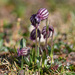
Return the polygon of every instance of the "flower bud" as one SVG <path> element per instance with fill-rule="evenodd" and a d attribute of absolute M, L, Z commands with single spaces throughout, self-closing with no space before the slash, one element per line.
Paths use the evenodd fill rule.
<path fill-rule="evenodd" d="M 47 30 L 46 26 L 44 26 L 42 32 L 43 37 L 46 38 L 47 37 L 48 39 L 51 34 L 51 31 L 53 35 L 54 31 L 54 28 L 51 26 L 49 26 Z"/>
<path fill-rule="evenodd" d="M 30 35 L 30 39 L 33 40 L 35 40 L 36 38 L 36 29 L 33 29 Z M 37 29 L 37 39 L 39 37 L 40 38 L 41 38 L 41 34 L 39 29 Z"/>
<path fill-rule="evenodd" d="M 21 49 L 21 55 L 23 56 L 27 56 L 30 52 L 30 48 L 29 47 L 25 47 Z"/>
<path fill-rule="evenodd" d="M 47 19 L 49 14 L 48 10 L 46 8 L 42 8 L 38 10 L 36 17 L 40 18 L 42 20 Z"/>
<path fill-rule="evenodd" d="M 36 17 L 36 14 L 33 14 L 30 18 L 30 20 L 33 26 L 36 27 L 37 27 L 38 24 L 39 26 L 40 20 L 41 22 L 40 18 Z"/>
<path fill-rule="evenodd" d="M 18 48 L 18 56 L 27 56 L 30 52 L 30 48 L 29 47 L 25 47 L 20 50 Z"/>

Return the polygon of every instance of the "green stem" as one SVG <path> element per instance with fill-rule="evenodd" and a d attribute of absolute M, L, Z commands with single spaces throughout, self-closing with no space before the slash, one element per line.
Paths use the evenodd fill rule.
<path fill-rule="evenodd" d="M 41 47 L 40 44 L 40 37 L 39 39 L 39 49 L 41 52 L 42 53 L 43 52 Z"/>
<path fill-rule="evenodd" d="M 39 39 L 39 49 L 40 47 L 40 37 Z"/>
<path fill-rule="evenodd" d="M 43 75 L 43 69 L 41 69 L 40 73 L 41 71 L 41 75 Z"/>
<path fill-rule="evenodd" d="M 53 61 L 53 34 L 52 32 L 51 41 L 51 65 Z"/>
<path fill-rule="evenodd" d="M 36 29 L 36 45 L 35 43 L 36 47 L 35 50 L 36 48 L 35 53 L 35 55 L 34 66 L 36 62 L 36 58 L 37 46 L 37 26 Z M 35 66 L 34 69 L 35 71 Z"/>
<path fill-rule="evenodd" d="M 23 57 L 22 55 L 21 64 L 21 70 L 23 70 Z"/>
<path fill-rule="evenodd" d="M 46 39 L 45 43 L 46 55 L 48 53 L 47 48 L 47 39 L 48 39 L 46 34 Z M 48 19 L 46 19 L 46 33 L 47 35 L 48 28 L 47 23 Z"/>
<path fill-rule="evenodd" d="M 45 47 L 46 49 L 47 43 L 47 36 L 46 36 Z M 46 33 L 47 35 L 47 18 L 46 20 Z"/>
<path fill-rule="evenodd" d="M 37 49 L 37 27 L 36 29 L 36 51 Z"/>

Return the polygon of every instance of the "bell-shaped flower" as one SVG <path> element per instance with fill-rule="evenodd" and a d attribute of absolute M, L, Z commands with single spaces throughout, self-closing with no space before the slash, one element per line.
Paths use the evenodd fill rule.
<path fill-rule="evenodd" d="M 18 56 L 27 56 L 30 52 L 30 48 L 29 47 L 25 47 L 20 50 L 19 48 L 18 51 Z"/>
<path fill-rule="evenodd" d="M 42 8 L 40 9 L 39 9 L 37 13 L 36 18 L 40 18 L 40 20 L 44 20 L 48 18 L 49 14 L 48 10 L 46 8 Z"/>
<path fill-rule="evenodd" d="M 36 29 L 33 29 L 31 33 L 30 34 L 30 38 L 31 40 L 35 40 L 36 38 Z M 38 37 L 41 38 L 41 34 L 39 29 L 37 29 L 37 39 Z"/>
<path fill-rule="evenodd" d="M 51 35 L 51 32 L 53 35 L 54 31 L 54 28 L 52 26 L 48 26 L 48 30 L 46 27 L 45 25 L 42 30 L 42 34 L 45 39 L 47 37 L 48 39 Z"/>
<path fill-rule="evenodd" d="M 39 17 L 36 17 L 37 14 L 33 14 L 30 18 L 31 23 L 34 27 L 38 27 L 40 23 L 40 21 L 41 21 Z"/>

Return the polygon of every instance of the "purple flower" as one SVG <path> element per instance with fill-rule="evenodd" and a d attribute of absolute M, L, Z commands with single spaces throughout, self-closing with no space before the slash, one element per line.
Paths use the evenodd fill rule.
<path fill-rule="evenodd" d="M 46 8 L 42 8 L 38 10 L 36 17 L 39 18 L 41 19 L 39 20 L 43 20 L 48 18 L 49 13 L 47 9 Z"/>
<path fill-rule="evenodd" d="M 49 13 L 47 9 L 46 8 L 42 8 L 38 10 L 37 14 L 33 14 L 30 18 L 30 20 L 32 24 L 34 27 L 38 27 L 39 23 L 40 25 L 40 21 L 41 21 L 48 18 Z"/>
<path fill-rule="evenodd" d="M 25 47 L 20 50 L 19 48 L 18 51 L 18 56 L 27 56 L 30 52 L 30 48 L 29 47 Z"/>
<path fill-rule="evenodd" d="M 23 56 L 27 56 L 30 52 L 30 48 L 29 47 L 25 47 L 21 49 L 21 55 Z"/>
<path fill-rule="evenodd" d="M 21 57 L 21 52 L 19 48 L 18 47 L 18 53 L 17 51 L 19 57 L 20 55 Z"/>
<path fill-rule="evenodd" d="M 51 31 L 53 35 L 54 31 L 54 28 L 51 26 L 48 27 L 48 31 L 46 28 L 46 26 L 44 26 L 42 32 L 43 37 L 46 38 L 47 37 L 48 39 L 51 34 Z"/>
<path fill-rule="evenodd" d="M 36 27 L 40 24 L 40 20 L 41 21 L 39 17 L 36 17 L 36 14 L 33 14 L 30 18 L 30 20 L 33 26 Z"/>
<path fill-rule="evenodd" d="M 36 38 L 36 29 L 33 29 L 31 33 L 30 34 L 30 38 L 31 40 L 35 40 Z M 38 37 L 41 38 L 41 34 L 39 29 L 37 29 L 37 39 Z"/>

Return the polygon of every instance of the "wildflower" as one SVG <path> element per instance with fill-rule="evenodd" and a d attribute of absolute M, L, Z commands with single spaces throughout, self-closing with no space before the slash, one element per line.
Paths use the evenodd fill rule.
<path fill-rule="evenodd" d="M 33 40 L 35 40 L 36 38 L 36 29 L 33 29 L 30 35 L 30 39 Z M 37 29 L 37 39 L 39 37 L 40 38 L 41 38 L 41 34 L 39 29 Z"/>
<path fill-rule="evenodd" d="M 51 37 L 51 31 L 53 35 L 54 31 L 54 28 L 51 26 L 49 26 L 47 30 L 46 26 L 44 26 L 42 32 L 43 37 L 46 38 L 47 37 L 48 39 L 50 35 Z"/>
<path fill-rule="evenodd" d="M 30 18 L 30 20 L 33 26 L 36 27 L 39 25 L 41 20 L 39 19 L 41 18 L 36 17 L 36 14 L 33 14 Z"/>
<path fill-rule="evenodd" d="M 33 14 L 30 18 L 30 20 L 33 26 L 35 27 L 39 26 L 40 22 L 41 21 L 48 18 L 49 13 L 47 9 L 46 8 L 42 8 L 38 10 L 37 14 Z"/>
<path fill-rule="evenodd" d="M 18 48 L 18 56 L 27 56 L 30 52 L 30 48 L 29 47 L 25 47 L 20 50 Z"/>
<path fill-rule="evenodd" d="M 37 13 L 36 18 L 40 18 L 40 20 L 43 20 L 48 18 L 49 13 L 47 9 L 46 8 L 42 8 L 40 9 L 39 9 Z"/>

